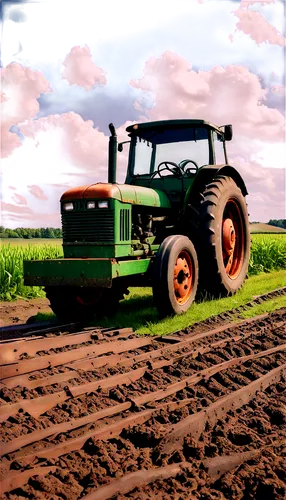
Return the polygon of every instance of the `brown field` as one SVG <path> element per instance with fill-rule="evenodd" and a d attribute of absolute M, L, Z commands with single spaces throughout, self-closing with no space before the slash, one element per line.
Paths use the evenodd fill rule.
<path fill-rule="evenodd" d="M 1 352 L 2 377 L 0 395 L 2 499 L 75 500 L 123 499 L 206 500 L 284 500 L 286 492 L 285 472 L 286 404 L 285 381 L 286 360 L 285 339 L 286 311 L 285 307 L 273 313 L 233 324 L 233 311 L 197 324 L 164 338 L 137 336 L 129 330 L 113 330 L 103 333 L 94 327 L 83 330 L 76 335 L 66 330 L 41 336 L 39 331 L 34 336 L 2 341 Z"/>
<path fill-rule="evenodd" d="M 274 226 L 264 223 L 251 223 L 250 226 L 250 232 L 253 233 L 285 233 L 286 235 L 286 231 L 285 229 Z"/>

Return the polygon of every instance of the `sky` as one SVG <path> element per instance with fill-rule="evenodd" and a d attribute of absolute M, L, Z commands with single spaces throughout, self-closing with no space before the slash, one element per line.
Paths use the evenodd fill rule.
<path fill-rule="evenodd" d="M 229 161 L 243 176 L 249 193 L 247 200 L 251 221 L 266 222 L 270 219 L 286 218 L 285 167 L 285 2 L 280 0 L 146 0 L 142 2 L 110 0 L 106 2 L 90 0 L 49 0 L 13 1 L 2 0 L 0 15 L 1 29 L 1 224 L 5 227 L 60 227 L 59 200 L 62 193 L 69 188 L 97 182 L 107 182 L 108 123 L 114 122 L 120 140 L 128 140 L 125 130 L 129 124 L 143 121 L 180 118 L 204 119 L 219 125 L 233 123 L 233 140 L 227 144 Z M 127 147 L 118 157 L 118 182 L 124 182 L 127 163 Z"/>

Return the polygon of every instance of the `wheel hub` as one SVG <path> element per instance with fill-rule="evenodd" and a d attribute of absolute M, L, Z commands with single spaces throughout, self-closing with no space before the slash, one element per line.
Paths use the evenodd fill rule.
<path fill-rule="evenodd" d="M 223 248 L 224 252 L 228 255 L 232 254 L 235 246 L 236 238 L 235 227 L 234 229 L 233 221 L 229 218 L 228 218 L 223 221 Z"/>
<path fill-rule="evenodd" d="M 183 251 L 178 257 L 174 269 L 174 290 L 177 301 L 181 304 L 185 303 L 188 299 L 191 293 L 192 289 L 192 266 L 190 258 Z"/>

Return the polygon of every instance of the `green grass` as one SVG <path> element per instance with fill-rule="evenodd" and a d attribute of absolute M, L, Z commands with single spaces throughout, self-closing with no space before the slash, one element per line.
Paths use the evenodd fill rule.
<path fill-rule="evenodd" d="M 100 321 L 100 325 L 104 327 L 109 327 L 113 326 L 120 327 L 132 326 L 138 333 L 145 334 L 161 335 L 181 329 L 191 325 L 196 322 L 204 320 L 211 316 L 240 306 L 252 300 L 256 296 L 286 285 L 286 270 L 268 273 L 262 273 L 256 276 L 250 277 L 245 283 L 241 290 L 235 296 L 191 304 L 191 308 L 183 315 L 160 319 L 158 314 L 153 304 L 151 289 L 145 288 L 130 289 L 131 292 L 129 298 L 121 302 L 119 311 L 114 317 Z M 281 299 L 281 307 L 285 306 L 286 298 Z"/>
<path fill-rule="evenodd" d="M 283 307 L 286 307 L 286 295 L 282 295 L 284 296 L 277 297 L 275 298 L 262 303 L 255 306 L 249 310 L 240 313 L 240 317 L 244 318 L 248 318 L 262 314 L 265 314 L 276 310 Z"/>

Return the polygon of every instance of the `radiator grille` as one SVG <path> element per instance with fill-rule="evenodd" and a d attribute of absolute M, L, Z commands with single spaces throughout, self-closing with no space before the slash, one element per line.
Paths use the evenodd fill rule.
<path fill-rule="evenodd" d="M 129 241 L 130 238 L 129 233 L 130 229 L 129 216 L 129 209 L 121 209 L 120 212 L 120 240 L 123 241 Z"/>
<path fill-rule="evenodd" d="M 114 242 L 114 209 L 100 209 L 80 211 L 79 212 L 75 211 L 64 213 L 62 213 L 62 221 L 63 241 L 68 242 Z"/>

